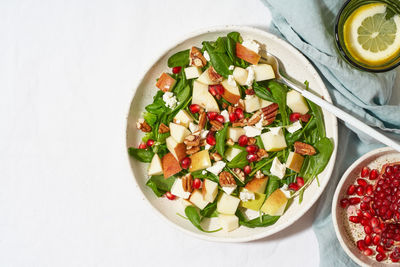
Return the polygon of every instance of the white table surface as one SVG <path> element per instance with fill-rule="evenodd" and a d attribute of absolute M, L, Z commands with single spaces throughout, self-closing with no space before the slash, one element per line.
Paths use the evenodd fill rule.
<path fill-rule="evenodd" d="M 49 1 L 8 0 L 0 2 L 0 152 L 0 266 L 202 266 L 207 263 L 217 266 L 317 266 L 319 262 L 318 242 L 311 228 L 314 210 L 310 211 L 295 225 L 271 237 L 254 242 L 238 244 L 211 243 L 188 236 L 166 224 L 144 203 L 135 186 L 125 154 L 125 119 L 135 85 L 143 74 L 144 68 L 162 51 L 189 32 L 209 26 L 231 24 L 255 26 L 267 30 L 271 19 L 269 12 L 258 0 L 190 1 L 132 1 L 125 0 L 103 1 Z"/>

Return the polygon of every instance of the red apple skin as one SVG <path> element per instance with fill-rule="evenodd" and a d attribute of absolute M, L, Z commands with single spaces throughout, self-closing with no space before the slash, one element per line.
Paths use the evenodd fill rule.
<path fill-rule="evenodd" d="M 166 179 L 175 174 L 181 171 L 182 169 L 179 163 L 176 159 L 172 154 L 173 153 L 169 153 L 162 157 L 162 165 L 164 177 Z"/>
<path fill-rule="evenodd" d="M 232 94 L 232 93 L 225 89 L 223 94 L 222 97 L 227 101 L 232 104 L 237 104 L 241 98 L 239 95 Z"/>
<path fill-rule="evenodd" d="M 176 82 L 176 80 L 166 73 L 162 73 L 156 84 L 156 88 L 157 87 L 164 92 L 171 91 Z"/>
<path fill-rule="evenodd" d="M 261 57 L 261 56 L 256 53 L 253 51 L 247 48 L 241 44 L 240 43 L 236 43 L 236 56 L 254 65 L 257 65 Z"/>

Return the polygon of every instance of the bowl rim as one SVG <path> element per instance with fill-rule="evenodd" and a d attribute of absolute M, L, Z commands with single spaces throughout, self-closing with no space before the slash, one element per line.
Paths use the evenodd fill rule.
<path fill-rule="evenodd" d="M 387 152 L 396 151 L 390 147 L 382 147 L 373 150 L 363 155 L 350 165 L 346 171 L 342 176 L 336 188 L 333 199 L 332 203 L 331 214 L 336 236 L 341 246 L 346 253 L 353 261 L 362 266 L 369 266 L 367 263 L 361 260 L 355 255 L 353 254 L 347 246 L 339 230 L 338 217 L 337 219 L 336 213 L 338 205 L 339 194 L 342 188 L 344 183 L 346 182 L 349 177 L 349 175 L 354 169 L 358 167 L 360 163 L 368 158 L 380 153 Z"/>
<path fill-rule="evenodd" d="M 250 35 L 253 33 L 266 36 L 271 39 L 274 39 L 283 44 L 285 49 L 289 49 L 303 60 L 305 66 L 309 67 L 318 83 L 322 85 L 321 88 L 326 101 L 333 103 L 330 94 L 321 77 L 310 61 L 295 47 L 285 40 L 271 33 L 253 26 L 235 25 L 218 25 L 199 29 L 185 34 L 180 38 L 171 41 L 172 45 L 158 52 L 155 57 L 152 57 L 144 67 L 140 77 L 133 87 L 133 94 L 126 117 L 125 132 L 125 146 L 127 149 L 128 135 L 128 123 L 129 115 L 137 89 L 143 81 L 146 75 L 156 62 L 157 62 L 167 53 L 183 42 L 196 36 L 214 32 L 225 31 L 232 31 L 245 32 Z M 253 241 L 275 234 L 292 225 L 311 209 L 320 197 L 329 183 L 327 182 L 319 187 L 321 192 L 311 198 L 303 212 L 296 214 L 292 219 L 268 232 L 262 232 L 242 237 L 222 237 L 210 236 L 200 232 L 199 233 L 188 230 L 183 227 L 172 222 L 151 203 L 147 198 L 145 194 L 139 185 L 133 171 L 133 167 L 130 163 L 130 157 L 126 149 L 126 160 L 130 167 L 135 183 L 136 188 L 140 191 L 142 199 L 152 208 L 150 209 L 170 225 L 194 237 L 208 241 L 227 243 L 237 243 Z M 338 141 L 338 125 L 337 118 L 333 116 L 332 121 L 333 129 L 331 138 L 334 140 L 334 150 L 331 156 L 333 163 L 327 170 L 327 177 L 329 181 L 336 161 Z"/>

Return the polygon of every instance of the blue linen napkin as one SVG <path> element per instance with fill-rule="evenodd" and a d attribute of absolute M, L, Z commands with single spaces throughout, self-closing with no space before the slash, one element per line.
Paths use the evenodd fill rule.
<path fill-rule="evenodd" d="M 360 71 L 353 68 L 341 59 L 334 46 L 334 23 L 336 15 L 345 1 L 339 0 L 261 0 L 270 9 L 273 19 L 271 27 L 271 31 L 279 35 L 288 41 L 305 55 L 315 65 L 332 97 L 334 104 L 372 126 L 374 126 L 391 133 L 391 137 L 398 139 L 400 132 L 400 106 L 386 105 L 391 95 L 396 76 L 395 70 L 389 72 L 377 74 Z M 313 224 L 313 228 L 318 238 L 320 249 L 320 266 L 357 266 L 342 250 L 334 232 L 331 215 L 331 203 L 336 186 L 342 174 L 355 160 L 363 154 L 382 145 L 360 132 L 351 132 L 340 122 L 339 127 L 339 141 L 336 165 L 327 188 L 318 203 L 316 218 Z"/>

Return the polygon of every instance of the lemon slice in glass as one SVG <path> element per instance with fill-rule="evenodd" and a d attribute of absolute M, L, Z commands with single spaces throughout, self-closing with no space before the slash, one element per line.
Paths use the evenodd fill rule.
<path fill-rule="evenodd" d="M 387 4 L 375 3 L 362 6 L 355 10 L 346 21 L 344 25 L 344 39 L 345 45 L 352 56 L 359 62 L 369 65 L 380 65 L 396 57 L 400 52 L 400 18 L 398 14 L 388 19 L 386 18 Z"/>

